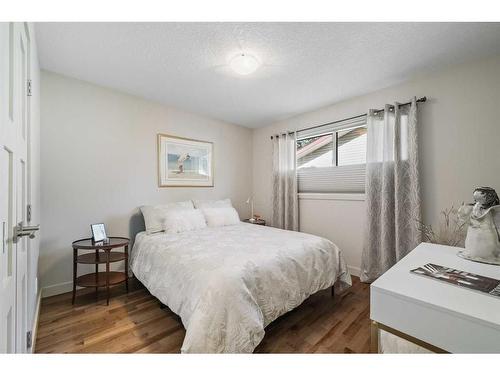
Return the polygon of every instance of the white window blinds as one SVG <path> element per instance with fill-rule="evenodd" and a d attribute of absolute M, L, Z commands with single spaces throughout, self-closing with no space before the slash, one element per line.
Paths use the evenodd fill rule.
<path fill-rule="evenodd" d="M 365 183 L 366 143 L 366 115 L 325 125 L 318 127 L 297 132 L 297 164 L 298 192 L 341 193 L 364 193 Z"/>

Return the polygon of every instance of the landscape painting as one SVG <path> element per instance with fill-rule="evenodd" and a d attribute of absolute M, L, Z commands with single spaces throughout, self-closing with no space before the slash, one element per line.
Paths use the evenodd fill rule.
<path fill-rule="evenodd" d="M 181 186 L 190 187 L 209 187 L 213 186 L 213 143 L 168 135 L 164 134 L 158 134 L 158 171 L 159 187 L 166 187 Z"/>

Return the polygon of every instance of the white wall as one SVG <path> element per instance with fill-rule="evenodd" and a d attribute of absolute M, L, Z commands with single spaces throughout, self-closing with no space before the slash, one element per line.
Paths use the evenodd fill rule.
<path fill-rule="evenodd" d="M 368 108 L 381 108 L 386 102 L 405 101 L 414 96 L 428 96 L 428 102 L 420 105 L 420 146 L 424 221 L 435 224 L 442 209 L 471 199 L 472 190 L 478 185 L 489 185 L 500 190 L 500 130 L 496 110 L 500 88 L 500 56 L 493 59 L 457 66 L 429 76 L 419 77 L 400 85 L 338 103 L 253 131 L 191 114 L 76 80 L 46 72 L 42 73 L 41 135 L 42 139 L 42 238 L 40 258 L 41 283 L 49 294 L 67 291 L 71 286 L 71 242 L 77 238 L 89 236 L 89 223 L 104 221 L 111 235 L 130 235 L 141 221 L 136 208 L 141 205 L 195 198 L 215 198 L 230 197 L 242 216 L 249 215 L 244 202 L 251 193 L 252 178 L 256 212 L 270 220 L 271 180 L 271 135 L 278 131 L 299 129 L 365 113 Z M 215 142 L 215 188 L 157 188 L 156 161 L 156 135 L 158 131 Z M 358 271 L 362 249 L 366 208 L 363 200 L 343 200 L 336 197 L 332 200 L 300 199 L 300 224 L 303 231 L 327 237 L 339 245 L 354 273 Z"/>
<path fill-rule="evenodd" d="M 429 76 L 419 77 L 400 85 L 351 99 L 255 130 L 253 134 L 253 186 L 256 212 L 262 214 L 266 219 L 270 219 L 272 149 L 269 137 L 278 131 L 299 129 L 349 117 L 367 112 L 368 108 L 382 108 L 385 103 L 406 101 L 415 96 L 427 96 L 428 101 L 419 107 L 419 131 L 423 208 L 424 222 L 436 224 L 441 210 L 452 205 L 458 206 L 464 201 L 470 201 L 473 189 L 477 186 L 491 186 L 500 191 L 500 124 L 498 110 L 500 87 L 500 57 L 491 59 L 454 67 Z M 324 236 L 338 244 L 344 252 L 351 269 L 356 270 L 359 266 L 364 234 L 365 212 L 364 202 L 357 201 L 317 200 L 301 199 L 300 204 L 300 226 L 303 231 Z"/>
<path fill-rule="evenodd" d="M 109 236 L 131 236 L 142 224 L 142 215 L 138 214 L 138 206 L 145 204 L 155 204 L 190 199 L 202 199 L 231 198 L 241 217 L 248 217 L 248 208 L 245 202 L 252 190 L 252 134 L 250 129 L 202 117 L 77 80 L 42 71 L 41 130 L 42 148 L 41 152 L 42 214 L 43 229 L 40 256 L 40 276 L 45 295 L 56 294 L 70 290 L 72 285 L 72 258 L 71 241 L 90 236 L 90 223 L 105 222 Z M 215 168 L 215 188 L 157 188 L 157 158 L 156 133 L 162 133 L 214 142 Z"/>

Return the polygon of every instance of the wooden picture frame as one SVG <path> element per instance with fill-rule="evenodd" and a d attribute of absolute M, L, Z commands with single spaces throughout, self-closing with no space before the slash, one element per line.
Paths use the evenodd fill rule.
<path fill-rule="evenodd" d="M 179 137 L 166 134 L 157 134 L 157 141 L 158 169 L 158 187 L 214 187 L 214 173 L 213 142 L 210 142 L 187 138 Z"/>

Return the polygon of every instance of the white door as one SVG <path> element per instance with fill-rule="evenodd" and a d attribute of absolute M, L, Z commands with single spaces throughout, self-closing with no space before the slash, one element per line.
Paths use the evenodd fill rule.
<path fill-rule="evenodd" d="M 18 224 L 26 225 L 28 176 L 28 154 L 29 108 L 27 88 L 29 69 L 29 41 L 26 24 L 21 23 L 0 23 L 0 132 L 0 236 L 0 309 L 1 313 L 0 330 L 0 352 L 27 352 L 26 334 L 28 330 L 27 285 L 27 254 L 28 238 L 24 236 L 16 239 L 15 228 Z"/>

